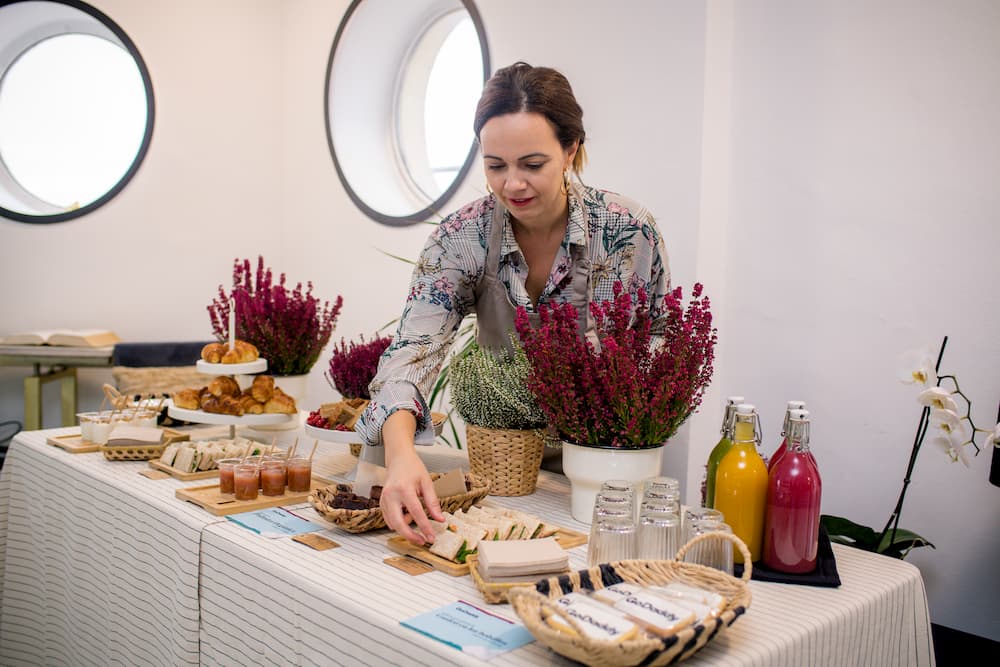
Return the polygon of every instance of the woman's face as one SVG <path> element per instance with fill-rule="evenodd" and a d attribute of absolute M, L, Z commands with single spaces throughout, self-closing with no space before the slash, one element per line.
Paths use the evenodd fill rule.
<path fill-rule="evenodd" d="M 527 226 L 542 229 L 563 221 L 567 206 L 566 195 L 562 191 L 564 171 L 570 167 L 576 151 L 576 143 L 568 150 L 562 148 L 551 125 L 545 117 L 538 113 L 518 112 L 494 117 L 485 123 L 479 133 L 487 182 L 502 204 L 509 209 L 516 220 Z"/>

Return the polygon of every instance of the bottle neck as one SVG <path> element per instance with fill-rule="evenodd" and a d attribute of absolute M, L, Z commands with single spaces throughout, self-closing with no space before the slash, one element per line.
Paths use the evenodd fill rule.
<path fill-rule="evenodd" d="M 756 415 L 736 415 L 734 426 L 732 439 L 734 443 L 746 443 L 757 444 L 756 429 Z"/>
<path fill-rule="evenodd" d="M 725 408 L 724 416 L 720 432 L 725 439 L 734 440 L 734 429 L 736 412 L 735 405 L 727 405 Z"/>
<path fill-rule="evenodd" d="M 810 426 L 810 422 L 806 421 L 796 421 L 792 420 L 789 424 L 788 445 L 789 449 L 805 453 L 809 452 Z"/>

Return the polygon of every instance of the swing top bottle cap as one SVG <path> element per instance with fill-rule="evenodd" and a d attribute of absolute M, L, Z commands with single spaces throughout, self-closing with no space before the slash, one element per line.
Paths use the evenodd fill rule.
<path fill-rule="evenodd" d="M 800 421 L 808 420 L 809 416 L 809 411 L 804 409 L 794 409 L 790 411 L 790 419 Z"/>
<path fill-rule="evenodd" d="M 727 398 L 727 405 L 738 405 L 744 402 L 744 396 L 731 396 Z"/>
<path fill-rule="evenodd" d="M 805 409 L 805 402 L 798 400 L 791 400 L 787 402 L 787 410 L 800 409 Z"/>
<path fill-rule="evenodd" d="M 751 404 L 741 403 L 736 406 L 736 413 L 739 415 L 750 415 L 755 413 L 755 406 Z"/>

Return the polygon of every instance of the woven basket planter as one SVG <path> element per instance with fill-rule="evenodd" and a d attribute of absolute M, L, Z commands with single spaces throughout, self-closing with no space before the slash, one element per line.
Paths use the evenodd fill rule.
<path fill-rule="evenodd" d="M 487 478 L 491 483 L 490 495 L 498 496 L 522 496 L 531 494 L 535 491 L 545 445 L 541 430 L 518 430 L 485 428 L 467 424 L 467 445 L 471 470 L 475 475 Z"/>

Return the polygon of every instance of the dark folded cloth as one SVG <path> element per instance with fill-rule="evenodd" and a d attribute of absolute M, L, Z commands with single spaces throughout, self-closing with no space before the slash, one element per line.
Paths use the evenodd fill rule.
<path fill-rule="evenodd" d="M 830 540 L 825 528 L 821 525 L 819 533 L 816 568 L 812 572 L 799 574 L 794 574 L 779 572 L 769 568 L 761 561 L 754 562 L 751 579 L 761 581 L 780 583 L 785 583 L 823 587 L 839 587 L 841 584 Z M 743 574 L 743 564 L 735 564 L 734 569 L 734 575 L 738 577 Z"/>
<path fill-rule="evenodd" d="M 194 342 L 151 342 L 119 343 L 114 346 L 112 362 L 113 366 L 145 367 L 193 366 L 201 356 L 201 350 L 209 341 Z"/>

